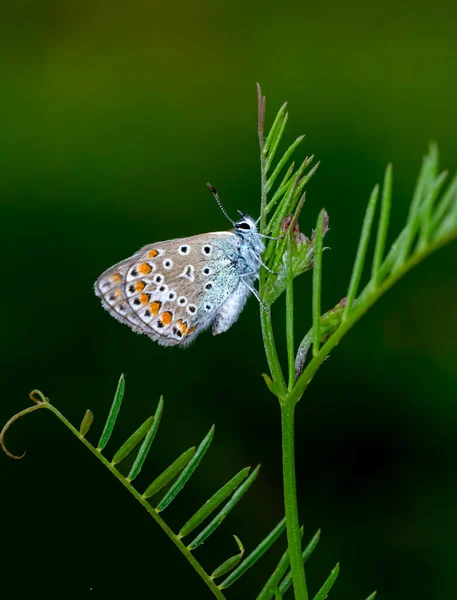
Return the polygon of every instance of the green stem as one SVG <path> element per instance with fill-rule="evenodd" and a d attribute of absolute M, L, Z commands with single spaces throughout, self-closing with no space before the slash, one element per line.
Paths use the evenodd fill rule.
<path fill-rule="evenodd" d="M 283 478 L 286 524 L 288 547 L 295 597 L 296 600 L 308 600 L 308 595 L 302 555 L 300 530 L 297 501 L 294 444 L 294 425 L 295 405 L 287 399 L 281 406 L 282 440 L 283 464 Z"/>
<path fill-rule="evenodd" d="M 294 343 L 294 311 L 293 288 L 292 248 L 290 229 L 287 238 L 287 274 L 286 297 L 286 331 L 287 343 L 288 365 L 289 374 L 288 383 L 288 390 L 290 391 L 293 387 L 295 380 L 295 366 Z"/>
<path fill-rule="evenodd" d="M 260 311 L 261 315 L 261 320 L 262 332 L 266 356 L 269 367 L 275 386 L 279 393 L 278 397 L 281 403 L 282 402 L 287 392 L 284 378 L 280 364 L 276 348 L 272 326 L 270 309 L 265 310 L 261 307 Z M 261 281 L 261 293 L 262 291 L 262 279 Z"/>

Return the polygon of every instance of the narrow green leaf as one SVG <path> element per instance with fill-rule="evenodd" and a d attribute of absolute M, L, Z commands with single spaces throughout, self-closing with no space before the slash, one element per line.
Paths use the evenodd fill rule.
<path fill-rule="evenodd" d="M 420 240 L 417 249 L 420 250 L 428 244 L 431 240 L 433 228 L 432 216 L 435 202 L 443 186 L 448 175 L 448 171 L 444 171 L 438 176 L 424 201 L 421 211 L 421 218 L 422 222 L 421 227 Z"/>
<path fill-rule="evenodd" d="M 285 102 L 279 110 L 276 116 L 265 143 L 263 149 L 265 156 L 268 152 L 270 147 L 274 142 L 277 136 L 279 128 L 281 124 L 287 108 L 287 102 Z"/>
<path fill-rule="evenodd" d="M 142 467 L 150 449 L 158 429 L 163 411 L 163 398 L 161 395 L 154 417 L 152 426 L 147 433 L 139 450 L 136 458 L 127 477 L 128 481 L 131 481 L 135 479 L 141 471 Z"/>
<path fill-rule="evenodd" d="M 240 471 L 221 488 L 189 519 L 179 532 L 179 537 L 183 537 L 189 534 L 205 520 L 239 485 L 247 476 L 250 470 L 250 467 L 246 467 Z"/>
<path fill-rule="evenodd" d="M 212 579 L 218 578 L 224 575 L 235 568 L 239 563 L 242 557 L 240 553 L 229 558 L 216 569 L 213 572 L 211 576 Z"/>
<path fill-rule="evenodd" d="M 243 562 L 239 565 L 237 569 L 230 574 L 218 587 L 220 589 L 224 589 L 230 586 L 237 580 L 254 564 L 255 564 L 280 536 L 285 531 L 286 525 L 286 521 L 284 517 L 270 533 Z"/>
<path fill-rule="evenodd" d="M 283 596 L 278 588 L 275 591 L 275 600 L 282 600 Z"/>
<path fill-rule="evenodd" d="M 270 212 L 279 199 L 286 193 L 290 186 L 291 182 L 294 178 L 291 179 L 291 175 L 293 171 L 295 166 L 295 162 L 292 162 L 284 178 L 281 183 L 278 187 L 273 197 L 266 207 L 266 215 Z"/>
<path fill-rule="evenodd" d="M 282 222 L 285 216 L 294 212 L 297 204 L 306 185 L 319 167 L 320 162 L 316 163 L 309 172 L 302 177 L 303 171 L 308 167 L 314 156 L 303 163 L 296 173 L 292 184 L 288 184 L 294 187 L 291 194 L 287 194 L 277 207 L 275 212 L 269 223 L 267 230 L 271 231 L 272 235 L 276 237 L 279 235 Z M 294 183 L 298 180 L 297 184 Z"/>
<path fill-rule="evenodd" d="M 279 583 L 289 567 L 290 562 L 288 550 L 286 550 L 282 556 L 277 566 L 257 597 L 256 600 L 271 600 L 275 592 L 278 588 Z"/>
<path fill-rule="evenodd" d="M 306 184 L 318 168 L 320 163 L 317 163 L 299 182 L 297 186 L 295 186 L 292 194 L 289 198 L 288 202 L 285 206 L 285 212 L 278 219 L 273 228 L 273 236 L 276 237 L 280 236 L 282 220 L 286 215 L 294 212 L 296 208 L 305 199 L 301 195 Z M 272 270 L 276 272 L 280 269 L 285 241 L 284 237 L 277 242 L 277 249 L 275 253 L 275 259 L 272 265 Z"/>
<path fill-rule="evenodd" d="M 318 543 L 320 536 L 321 531 L 319 529 L 302 552 L 302 556 L 303 564 L 305 564 L 308 559 L 311 555 Z M 281 582 L 279 588 L 282 594 L 285 594 L 291 585 L 292 583 L 292 574 L 290 570 Z"/>
<path fill-rule="evenodd" d="M 291 186 L 296 179 L 300 180 L 301 176 L 306 169 L 310 165 L 314 158 L 314 154 L 310 157 L 306 157 L 306 158 L 294 174 L 278 187 L 272 199 L 267 205 L 266 212 L 268 214 L 275 204 L 289 192 Z M 276 208 L 275 212 L 270 220 L 265 233 L 271 233 L 276 225 L 277 221 L 281 221 L 280 214 L 285 214 L 288 206 L 287 202 L 284 208 L 282 201 Z"/>
<path fill-rule="evenodd" d="M 338 576 L 339 572 L 339 562 L 331 572 L 329 576 L 323 585 L 314 598 L 314 600 L 325 600 L 335 581 Z"/>
<path fill-rule="evenodd" d="M 432 218 L 432 228 L 434 232 L 440 223 L 443 219 L 451 206 L 455 201 L 457 197 L 457 175 L 455 175 L 449 186 L 438 204 L 436 209 Z"/>
<path fill-rule="evenodd" d="M 435 234 L 435 240 L 439 241 L 446 236 L 455 235 L 457 228 L 457 199 L 453 206 L 451 206 L 446 216 L 438 228 Z"/>
<path fill-rule="evenodd" d="M 380 269 L 383 259 L 384 251 L 390 217 L 392 190 L 392 166 L 390 163 L 386 169 L 383 183 L 381 211 L 378 227 L 377 236 L 372 269 L 372 280 L 373 278 L 375 288 L 377 288 L 381 282 L 381 276 Z"/>
<path fill-rule="evenodd" d="M 163 498 L 156 508 L 157 513 L 168 507 L 185 485 L 192 475 L 196 468 L 197 468 L 209 447 L 213 438 L 215 428 L 213 424 L 210 430 L 197 449 L 194 455 L 175 482 L 170 488 L 166 495 Z"/>
<path fill-rule="evenodd" d="M 97 449 L 100 453 L 104 449 L 109 440 L 115 425 L 115 424 L 121 405 L 125 389 L 125 381 L 124 376 L 125 375 L 121 374 L 115 394 L 113 402 L 111 406 L 110 411 L 103 430 Z"/>
<path fill-rule="evenodd" d="M 304 192 L 298 202 L 296 206 L 295 211 L 293 215 L 292 220 L 289 227 L 290 231 L 293 233 L 295 227 L 306 199 L 306 192 Z"/>
<path fill-rule="evenodd" d="M 269 192 L 273 186 L 276 179 L 279 174 L 294 151 L 304 138 L 305 136 L 303 135 L 298 138 L 291 144 L 278 163 L 274 171 L 267 181 L 266 186 L 267 192 Z"/>
<path fill-rule="evenodd" d="M 358 290 L 368 246 L 376 205 L 379 193 L 379 186 L 375 185 L 369 200 L 365 215 L 358 247 L 347 295 L 347 302 L 343 316 L 343 321 L 347 319 L 352 309 Z"/>
<path fill-rule="evenodd" d="M 280 142 L 282 138 L 286 125 L 288 121 L 288 114 L 286 113 L 280 124 L 274 139 L 269 150 L 268 155 L 265 166 L 265 172 L 268 173 L 273 163 L 274 158 Z"/>
<path fill-rule="evenodd" d="M 266 384 L 269 389 L 274 395 L 278 397 L 279 393 L 273 381 L 269 375 L 264 373 L 263 372 L 262 376 Z"/>
<path fill-rule="evenodd" d="M 214 518 L 188 546 L 188 550 L 194 550 L 201 544 L 216 530 L 231 511 L 241 499 L 255 480 L 258 474 L 260 468 L 259 464 L 242 485 L 240 485 L 231 498 Z"/>
<path fill-rule="evenodd" d="M 323 236 L 325 209 L 322 209 L 319 214 L 316 227 L 315 236 L 313 267 L 312 303 L 313 329 L 313 355 L 317 354 L 320 346 L 321 302 L 322 270 Z"/>
<path fill-rule="evenodd" d="M 238 554 L 233 556 L 228 559 L 217 568 L 213 572 L 211 576 L 212 579 L 218 578 L 227 573 L 236 567 L 240 561 L 243 556 L 245 551 L 243 546 L 241 542 L 235 534 L 234 537 L 240 550 Z"/>
<path fill-rule="evenodd" d="M 365 600 L 374 600 L 377 594 L 376 590 L 375 592 L 374 592 Z"/>
<path fill-rule="evenodd" d="M 399 246 L 397 256 L 391 271 L 399 269 L 405 261 L 412 247 L 420 225 L 421 219 L 421 209 L 424 198 L 433 185 L 434 175 L 438 166 L 438 153 L 436 145 L 431 145 L 429 154 L 424 157 L 418 179 L 414 190 L 413 199 L 411 203 L 404 235 Z"/>
<path fill-rule="evenodd" d="M 154 495 L 164 487 L 184 468 L 195 453 L 196 447 L 191 447 L 183 453 L 167 468 L 151 483 L 143 494 L 143 498 L 148 498 Z"/>
<path fill-rule="evenodd" d="M 80 435 L 81 437 L 85 437 L 89 430 L 93 421 L 94 417 L 93 412 L 89 409 L 87 409 L 84 416 L 80 426 Z"/>
<path fill-rule="evenodd" d="M 415 188 L 408 216 L 408 222 L 412 221 L 413 217 L 418 211 L 422 201 L 424 192 L 433 177 L 433 173 L 437 166 L 438 155 L 436 146 L 431 146 L 429 153 L 423 159 L 418 179 Z"/>
<path fill-rule="evenodd" d="M 116 453 L 113 458 L 111 462 L 112 465 L 115 465 L 119 463 L 129 455 L 130 453 L 143 438 L 147 433 L 153 425 L 154 417 L 150 416 L 124 443 Z"/>
<path fill-rule="evenodd" d="M 278 206 L 272 219 L 273 220 L 277 219 L 279 226 L 273 237 L 278 237 L 280 225 L 284 217 L 286 216 L 287 208 L 290 199 L 293 195 L 299 183 L 299 176 L 297 175 L 291 185 L 285 197 L 283 198 Z M 275 240 L 271 240 L 263 256 L 263 261 L 268 263 L 268 261 L 276 249 L 277 247 L 277 243 Z M 271 220 L 267 228 L 267 232 L 270 228 Z"/>
<path fill-rule="evenodd" d="M 291 389 L 295 380 L 295 369 L 294 332 L 294 310 L 293 287 L 293 283 L 294 277 L 292 263 L 292 247 L 291 240 L 292 230 L 290 227 L 287 236 L 287 252 L 285 256 L 287 263 L 286 306 L 286 329 L 287 351 L 288 359 L 289 381 L 288 389 Z"/>
<path fill-rule="evenodd" d="M 413 215 L 412 220 L 408 222 L 403 231 L 403 235 L 398 237 L 400 242 L 397 251 L 396 259 L 391 270 L 393 272 L 400 268 L 403 265 L 409 254 L 419 229 L 421 213 L 419 212 Z"/>

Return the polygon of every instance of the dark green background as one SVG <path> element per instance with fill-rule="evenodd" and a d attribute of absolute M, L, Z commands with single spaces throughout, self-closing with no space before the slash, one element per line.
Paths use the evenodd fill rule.
<path fill-rule="evenodd" d="M 457 66 L 456 5 L 425 2 L 342 3 L 268 2 L 62 2 L 16 0 L 2 4 L 0 23 L 1 57 L 0 132 L 0 219 L 3 267 L 1 307 L 2 422 L 29 404 L 28 391 L 38 387 L 77 425 L 88 406 L 96 413 L 91 439 L 97 440 L 120 373 L 126 373 L 127 391 L 119 425 L 107 450 L 109 456 L 138 424 L 154 410 L 160 393 L 165 397 L 165 412 L 153 454 L 138 482 L 141 489 L 185 448 L 199 442 L 214 421 L 217 433 L 212 448 L 186 490 L 169 511 L 169 522 L 176 528 L 231 475 L 246 464 L 263 464 L 256 486 L 198 555 L 210 570 L 236 550 L 231 534 L 239 534 L 249 552 L 282 516 L 279 410 L 259 375 L 266 370 L 260 335 L 258 305 L 252 298 L 236 325 L 223 336 L 203 335 L 189 351 L 162 348 L 111 319 L 92 292 L 93 282 L 104 269 L 154 241 L 228 228 L 204 184 L 211 180 L 232 216 L 238 208 L 257 216 L 260 207 L 255 84 L 259 80 L 267 97 L 268 121 L 286 98 L 291 109 L 286 142 L 305 132 L 302 155 L 314 153 L 322 164 L 310 184 L 300 227 L 309 233 L 323 205 L 331 218 L 324 263 L 323 308 L 329 309 L 345 294 L 365 204 L 389 160 L 395 165 L 392 232 L 400 230 L 423 155 L 431 138 L 438 140 L 444 167 L 457 171 Z M 310 590 L 314 593 L 338 559 L 343 570 L 331 598 L 362 600 L 375 588 L 388 600 L 454 598 L 456 586 L 457 424 L 457 248 L 455 244 L 429 259 L 385 297 L 334 352 L 313 381 L 297 411 L 298 500 L 307 539 L 321 526 L 324 535 L 307 568 Z M 0 453 L 2 524 L 2 588 L 10 586 L 18 598 L 32 591 L 65 598 L 74 590 L 81 597 L 211 598 L 210 593 L 144 511 L 50 414 L 41 411 L 15 424 L 7 439 L 11 451 L 29 450 L 26 459 L 16 463 Z M 283 542 L 228 593 L 230 598 L 253 599 L 283 549 Z M 296 312 L 297 337 L 309 329 L 311 276 L 307 273 L 297 281 Z M 278 335 L 283 331 L 282 303 L 274 305 Z"/>

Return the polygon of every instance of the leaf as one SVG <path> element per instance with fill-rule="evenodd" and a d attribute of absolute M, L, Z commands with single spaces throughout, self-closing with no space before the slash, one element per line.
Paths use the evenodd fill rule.
<path fill-rule="evenodd" d="M 432 218 L 432 230 L 435 232 L 445 216 L 449 211 L 452 205 L 455 201 L 457 197 L 457 175 L 455 175 L 447 190 L 439 202 Z"/>
<path fill-rule="evenodd" d="M 191 447 L 183 453 L 166 469 L 150 484 L 143 494 L 143 498 L 148 498 L 154 495 L 164 487 L 184 468 L 195 453 L 196 447 Z"/>
<path fill-rule="evenodd" d="M 277 150 L 280 142 L 282 138 L 288 119 L 288 114 L 287 112 L 281 120 L 270 149 L 268 152 L 268 157 L 266 161 L 265 169 L 266 173 L 270 170 L 272 164 Z"/>
<path fill-rule="evenodd" d="M 243 545 L 239 539 L 235 534 L 234 537 L 240 550 L 240 552 L 228 559 L 217 568 L 213 572 L 211 576 L 212 579 L 218 578 L 227 573 L 236 567 L 240 561 L 245 551 Z"/>
<path fill-rule="evenodd" d="M 113 402 L 111 406 L 109 414 L 97 448 L 97 450 L 101 452 L 104 449 L 110 438 L 115 425 L 115 424 L 121 405 L 125 389 L 125 381 L 124 376 L 125 375 L 121 374 L 115 394 Z"/>
<path fill-rule="evenodd" d="M 373 190 L 368 203 L 363 224 L 356 256 L 353 267 L 351 278 L 347 295 L 347 302 L 345 310 L 343 314 L 343 321 L 347 319 L 352 309 L 358 290 L 368 246 L 377 200 L 379 193 L 379 187 L 377 184 Z"/>
<path fill-rule="evenodd" d="M 339 572 L 339 562 L 331 572 L 329 576 L 323 585 L 314 598 L 314 600 L 325 600 L 335 581 L 338 576 Z"/>
<path fill-rule="evenodd" d="M 237 569 L 230 574 L 219 586 L 220 589 L 224 589 L 230 586 L 237 580 L 254 564 L 258 561 L 280 536 L 285 531 L 286 525 L 285 517 L 278 524 L 270 533 L 243 562 L 239 565 Z"/>
<path fill-rule="evenodd" d="M 140 473 L 157 432 L 163 411 L 163 398 L 161 395 L 154 417 L 152 426 L 147 433 L 140 448 L 127 478 L 128 482 L 134 480 Z"/>
<path fill-rule="evenodd" d="M 215 426 L 213 425 L 208 433 L 199 446 L 194 455 L 176 481 L 170 488 L 166 495 L 162 499 L 156 508 L 156 512 L 160 512 L 167 508 L 183 488 L 192 475 L 195 470 L 198 466 L 209 447 L 213 438 Z"/>
<path fill-rule="evenodd" d="M 271 146 L 274 144 L 278 136 L 280 129 L 282 121 L 283 122 L 287 107 L 287 102 L 285 102 L 278 111 L 263 148 L 264 154 L 267 155 Z"/>
<path fill-rule="evenodd" d="M 115 454 L 111 462 L 112 465 L 115 465 L 119 463 L 129 455 L 130 453 L 143 438 L 147 433 L 153 425 L 154 417 L 150 416 L 124 443 L 121 447 Z"/>
<path fill-rule="evenodd" d="M 89 409 L 87 409 L 84 416 L 80 426 L 80 435 L 81 437 L 85 437 L 89 430 L 93 421 L 94 417 L 93 412 Z"/>
<path fill-rule="evenodd" d="M 366 600 L 374 600 L 375 596 L 376 598 L 377 593 L 376 591 L 372 593 Z"/>
<path fill-rule="evenodd" d="M 179 537 L 183 537 L 189 534 L 203 522 L 239 485 L 246 477 L 250 471 L 250 467 L 246 467 L 240 471 L 210 498 L 186 523 L 181 529 L 179 533 Z"/>
<path fill-rule="evenodd" d="M 272 175 L 268 178 L 266 186 L 267 192 L 271 190 L 277 177 L 294 151 L 304 138 L 305 136 L 303 135 L 298 138 L 291 144 L 278 163 Z"/>
<path fill-rule="evenodd" d="M 258 465 L 245 482 L 241 485 L 239 487 L 230 499 L 221 510 L 193 541 L 188 546 L 188 550 L 194 550 L 201 544 L 220 526 L 223 521 L 244 495 L 255 480 L 258 474 L 261 465 Z"/>
<path fill-rule="evenodd" d="M 282 555 L 282 556 L 277 566 L 274 571 L 257 597 L 256 600 L 271 600 L 276 590 L 280 591 L 278 587 L 280 581 L 285 574 L 288 568 L 289 568 L 290 562 L 288 550 Z"/>
<path fill-rule="evenodd" d="M 384 179 L 382 193 L 381 212 L 379 222 L 374 256 L 372 270 L 372 277 L 375 287 L 378 287 L 381 282 L 381 274 L 380 270 L 383 258 L 390 216 L 392 189 L 392 166 L 390 163 L 386 169 Z"/>
<path fill-rule="evenodd" d="M 435 202 L 448 176 L 448 172 L 445 171 L 436 178 L 426 198 L 425 198 L 420 212 L 421 216 L 421 224 L 420 237 L 418 247 L 419 250 L 426 246 L 430 242 L 432 235 L 432 215 Z"/>
<path fill-rule="evenodd" d="M 272 393 L 276 396 L 278 396 L 278 392 L 273 381 L 268 374 L 263 373 L 262 376 L 267 386 Z"/>

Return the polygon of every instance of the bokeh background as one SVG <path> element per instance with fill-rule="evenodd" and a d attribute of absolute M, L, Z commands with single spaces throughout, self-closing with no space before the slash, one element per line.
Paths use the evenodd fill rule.
<path fill-rule="evenodd" d="M 163 349 L 110 318 L 92 292 L 93 282 L 104 269 L 150 242 L 228 228 L 204 184 L 215 184 L 229 212 L 259 213 L 259 184 L 255 82 L 259 80 L 266 95 L 268 123 L 284 100 L 289 100 L 290 114 L 286 142 L 306 132 L 300 155 L 315 153 L 322 164 L 310 184 L 300 227 L 309 233 L 322 205 L 332 218 L 324 264 L 323 309 L 331 308 L 345 294 L 366 200 L 389 160 L 394 164 L 394 199 L 391 232 L 398 232 L 405 217 L 422 157 L 431 138 L 439 142 L 443 167 L 457 171 L 457 44 L 455 3 L 403 2 L 209 2 L 25 1 L 2 2 L 0 23 L 1 67 L 0 219 L 3 266 L 1 309 L 2 422 L 29 404 L 28 391 L 38 387 L 77 425 L 88 406 L 96 413 L 90 439 L 97 440 L 120 373 L 126 373 L 127 389 L 120 422 L 107 450 L 109 456 L 142 420 L 154 411 L 160 393 L 165 395 L 165 412 L 154 450 L 138 483 L 142 488 L 184 449 L 200 441 L 214 421 L 217 427 L 213 446 L 183 494 L 169 510 L 169 522 L 176 527 L 238 469 L 262 462 L 261 475 L 249 494 L 198 555 L 210 570 L 236 551 L 231 534 L 236 532 L 250 551 L 282 516 L 279 410 L 259 375 L 267 369 L 260 336 L 258 305 L 252 298 L 235 327 L 222 336 L 203 335 L 190 350 Z M 396 286 L 347 337 L 321 369 L 297 409 L 297 455 L 300 508 L 306 539 L 322 527 L 322 539 L 306 570 L 312 595 L 338 560 L 342 570 L 331 598 L 361 600 L 376 588 L 381 599 L 453 598 L 456 590 L 457 478 L 457 248 L 455 244 L 434 255 Z M 26 459 L 16 463 L 0 453 L 2 533 L 2 590 L 11 588 L 19 599 L 32 591 L 62 598 L 75 590 L 80 597 L 137 596 L 210 599 L 211 594 L 144 511 L 51 414 L 41 411 L 16 423 L 6 439 L 12 452 L 28 451 Z M 253 599 L 284 549 L 284 541 L 226 594 L 231 598 Z M 296 282 L 297 337 L 309 329 L 311 277 L 307 273 Z M 275 307 L 280 352 L 284 352 L 282 300 Z"/>

